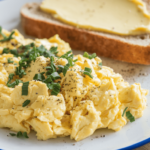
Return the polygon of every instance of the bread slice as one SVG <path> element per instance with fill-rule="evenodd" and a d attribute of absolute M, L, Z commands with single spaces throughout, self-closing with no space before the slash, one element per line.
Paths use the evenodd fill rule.
<path fill-rule="evenodd" d="M 114 59 L 131 63 L 149 65 L 150 63 L 150 34 L 146 34 L 135 36 L 120 36 L 101 32 L 91 31 L 84 29 L 80 29 L 66 24 L 59 21 L 52 17 L 52 15 L 44 12 L 40 10 L 40 4 L 36 3 L 31 3 L 24 5 L 21 10 L 21 20 L 22 26 L 26 34 L 40 38 L 48 38 L 56 34 L 59 34 L 60 38 L 64 40 L 69 43 L 72 48 L 78 50 L 87 51 L 91 53 L 95 52 L 100 56 L 108 57 Z"/>

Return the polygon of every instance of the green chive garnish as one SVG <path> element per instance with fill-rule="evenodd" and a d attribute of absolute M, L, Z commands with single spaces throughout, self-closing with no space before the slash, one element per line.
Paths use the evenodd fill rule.
<path fill-rule="evenodd" d="M 28 90 L 29 82 L 24 82 L 22 88 L 22 95 L 28 95 Z"/>
<path fill-rule="evenodd" d="M 15 62 L 11 60 L 11 58 L 6 59 L 8 60 L 8 63 L 12 63 Z"/>
<path fill-rule="evenodd" d="M 128 107 L 126 107 L 123 112 L 122 117 L 123 117 Z"/>
<path fill-rule="evenodd" d="M 96 57 L 96 53 L 94 53 L 91 55 L 90 55 L 86 52 L 84 52 L 83 56 L 87 58 L 92 59 Z"/>
<path fill-rule="evenodd" d="M 92 74 L 91 76 L 92 70 L 90 68 L 86 67 L 85 68 L 83 72 L 83 74 L 87 75 L 91 78 L 93 78 Z"/>
<path fill-rule="evenodd" d="M 22 104 L 22 108 L 23 107 L 27 106 L 30 102 L 30 100 L 28 100 L 24 101 L 24 103 Z"/>
<path fill-rule="evenodd" d="M 134 116 L 130 113 L 130 111 L 129 111 L 127 112 L 126 113 L 126 117 L 131 121 L 129 122 L 134 122 L 135 120 Z"/>

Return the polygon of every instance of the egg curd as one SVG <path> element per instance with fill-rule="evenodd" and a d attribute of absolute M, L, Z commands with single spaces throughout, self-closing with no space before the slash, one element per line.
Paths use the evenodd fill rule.
<path fill-rule="evenodd" d="M 25 133 L 29 134 L 32 129 L 36 132 L 37 139 L 44 140 L 51 138 L 70 136 L 70 138 L 79 141 L 93 134 L 97 128 L 106 128 L 118 131 L 130 121 L 131 122 L 143 115 L 143 111 L 146 107 L 146 96 L 149 92 L 141 88 L 141 84 L 137 83 L 130 85 L 124 81 L 121 75 L 117 73 L 114 73 L 113 69 L 102 65 L 101 59 L 94 54 L 90 55 L 84 52 L 84 56 L 80 55 L 73 55 L 68 43 L 66 43 L 56 35 L 49 39 L 36 39 L 34 40 L 26 39 L 16 30 L 10 35 L 11 33 L 3 29 L 0 35 L 0 114 L 0 127 L 5 128 L 6 127 L 13 131 Z"/>

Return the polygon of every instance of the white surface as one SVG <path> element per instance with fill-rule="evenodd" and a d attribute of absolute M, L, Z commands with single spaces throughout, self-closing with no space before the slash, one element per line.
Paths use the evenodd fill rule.
<path fill-rule="evenodd" d="M 51 139 L 47 141 L 39 141 L 37 140 L 34 132 L 29 135 L 30 139 L 19 139 L 15 137 L 7 136 L 10 132 L 8 129 L 0 129 L 0 149 L 11 150 L 44 150 L 48 149 L 53 150 L 106 150 L 113 150 L 122 148 L 139 142 L 150 137 L 150 116 L 149 118 L 150 110 L 150 95 L 147 96 L 148 101 L 148 105 L 146 109 L 142 118 L 138 119 L 132 123 L 128 123 L 122 130 L 118 132 L 114 132 L 110 130 L 104 129 L 100 129 L 95 132 L 92 136 L 86 139 L 79 142 L 74 141 L 69 139 L 69 137 L 65 138 Z M 131 84 L 135 82 L 140 82 L 143 88 L 150 90 L 150 66 L 139 65 L 135 65 L 121 62 L 105 58 L 102 58 L 103 64 L 109 66 L 115 70 L 115 72 L 119 73 L 123 75 L 124 79 L 131 83 Z M 16 28 L 23 33 L 21 29 L 20 22 L 20 16 L 19 12 L 22 5 L 28 2 L 37 1 L 39 2 L 41 0 L 6 0 L 0 2 L 0 26 L 6 29 L 10 30 Z M 75 54 L 83 52 L 78 51 L 74 51 Z M 105 137 L 101 137 L 101 135 L 105 135 Z"/>

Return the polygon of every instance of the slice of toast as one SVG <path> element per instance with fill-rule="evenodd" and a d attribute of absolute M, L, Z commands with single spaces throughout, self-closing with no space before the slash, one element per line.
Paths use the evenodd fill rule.
<path fill-rule="evenodd" d="M 105 33 L 101 32 L 91 31 L 74 27 L 61 22 L 52 17 L 52 15 L 44 12 L 40 10 L 40 4 L 36 3 L 31 3 L 24 5 L 21 10 L 21 20 L 22 26 L 26 34 L 40 38 L 48 38 L 56 34 L 59 34 L 60 38 L 64 40 L 69 43 L 72 48 L 78 50 L 87 51 L 91 53 L 95 52 L 98 54 L 96 55 L 107 57 L 118 60 L 137 64 L 142 64 L 149 65 L 150 63 L 150 35 L 149 33 L 141 35 L 131 36 L 122 36 Z M 149 0 L 146 1 L 149 2 Z"/>

